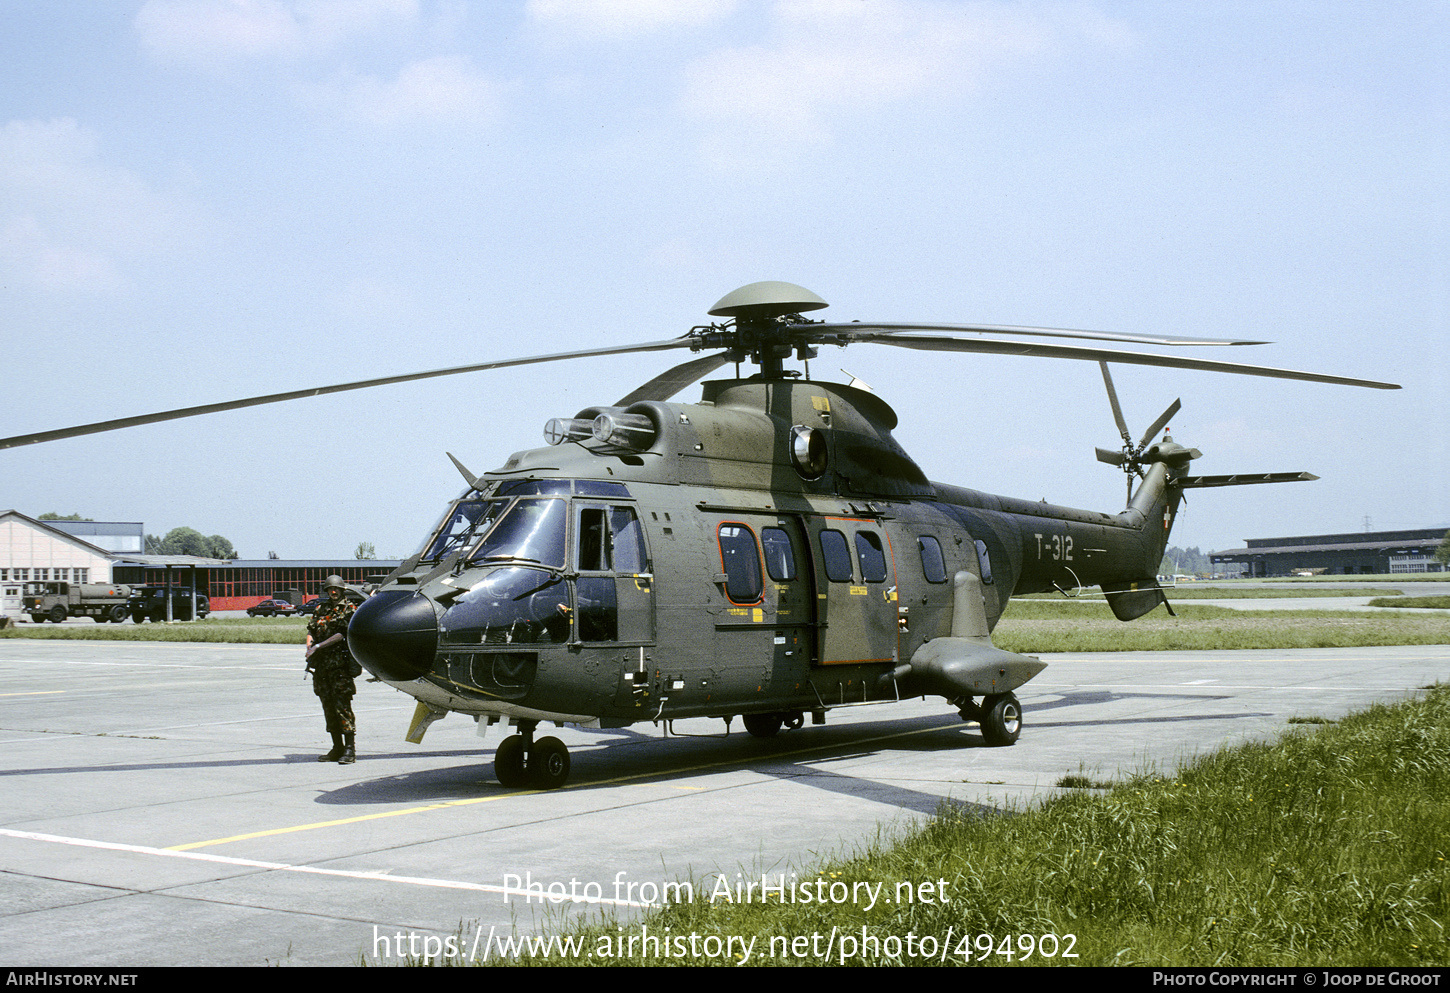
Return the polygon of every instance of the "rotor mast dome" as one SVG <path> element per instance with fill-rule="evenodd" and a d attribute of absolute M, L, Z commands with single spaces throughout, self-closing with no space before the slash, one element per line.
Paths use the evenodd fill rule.
<path fill-rule="evenodd" d="M 828 306 L 827 302 L 806 288 L 783 281 L 760 281 L 738 288 L 719 300 L 708 312 L 711 316 L 736 318 L 745 322 L 764 321 L 787 315 L 822 309 Z"/>

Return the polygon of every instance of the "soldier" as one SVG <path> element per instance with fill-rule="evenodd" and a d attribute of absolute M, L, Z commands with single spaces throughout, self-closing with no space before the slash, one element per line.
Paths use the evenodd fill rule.
<path fill-rule="evenodd" d="M 323 585 L 327 600 L 319 604 L 309 622 L 306 651 L 307 669 L 313 675 L 313 689 L 321 701 L 333 747 L 331 751 L 319 757 L 318 761 L 351 764 L 355 762 L 355 720 L 350 701 L 355 693 L 354 678 L 361 673 L 361 667 L 352 657 L 346 642 L 347 628 L 355 607 L 346 597 L 342 577 L 331 574 Z"/>

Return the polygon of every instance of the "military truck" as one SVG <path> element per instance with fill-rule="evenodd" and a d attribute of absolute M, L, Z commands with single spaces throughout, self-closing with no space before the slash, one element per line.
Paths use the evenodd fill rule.
<path fill-rule="evenodd" d="M 43 623 L 47 620 L 58 624 L 70 617 L 90 617 L 99 623 L 109 622 L 122 623 L 130 613 L 128 602 L 132 588 L 122 584 L 98 584 L 52 581 L 48 582 L 27 582 L 22 589 L 22 609 L 36 623 Z"/>
<path fill-rule="evenodd" d="M 129 612 L 135 622 L 140 624 L 146 621 L 161 622 L 168 620 L 167 603 L 169 596 L 171 607 L 170 620 L 193 620 L 193 591 L 189 588 L 161 586 L 140 586 L 132 589 L 129 604 Z M 196 614 L 198 618 L 205 619 L 211 610 L 207 594 L 195 593 Z"/>

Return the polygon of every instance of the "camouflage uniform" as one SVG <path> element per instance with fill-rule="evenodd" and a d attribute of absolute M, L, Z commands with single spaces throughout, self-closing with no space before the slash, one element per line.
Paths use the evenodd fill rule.
<path fill-rule="evenodd" d="M 351 655 L 345 640 L 346 629 L 356 606 L 344 597 L 339 603 L 325 601 L 318 606 L 307 626 L 314 645 L 337 633 L 343 633 L 344 640 L 314 652 L 308 661 L 308 669 L 313 673 L 313 689 L 321 701 L 326 719 L 326 729 L 329 733 L 351 735 L 355 732 L 355 722 L 350 700 L 355 694 L 354 678 L 361 670 Z"/>

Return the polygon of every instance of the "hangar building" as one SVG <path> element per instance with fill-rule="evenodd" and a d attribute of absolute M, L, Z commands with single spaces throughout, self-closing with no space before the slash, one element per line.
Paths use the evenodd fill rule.
<path fill-rule="evenodd" d="M 31 581 L 108 584 L 193 586 L 210 598 L 212 611 L 245 609 L 275 595 L 296 602 L 321 593 L 326 576 L 339 573 L 350 586 L 376 582 L 399 565 L 397 560 L 225 560 L 186 556 L 145 555 L 143 522 L 42 521 L 13 510 L 0 512 L 0 615 L 18 616 L 22 585 Z"/>
<path fill-rule="evenodd" d="M 1330 575 L 1417 573 L 1444 571 L 1445 567 L 1433 558 L 1447 532 L 1444 527 L 1424 529 L 1275 538 L 1247 539 L 1245 548 L 1209 553 L 1215 573 L 1231 576 L 1258 577 L 1282 577 L 1307 572 Z"/>

